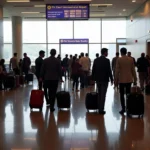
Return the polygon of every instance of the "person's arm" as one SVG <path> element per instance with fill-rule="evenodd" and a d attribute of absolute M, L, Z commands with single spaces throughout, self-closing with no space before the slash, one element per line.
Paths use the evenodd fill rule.
<path fill-rule="evenodd" d="M 112 65 L 111 66 L 113 71 L 114 67 L 114 57 L 112 60 Z"/>
<path fill-rule="evenodd" d="M 62 69 L 61 64 L 58 60 L 58 71 L 60 80 L 62 81 Z"/>
<path fill-rule="evenodd" d="M 11 70 L 12 60 L 13 59 L 10 59 L 9 70 Z"/>
<path fill-rule="evenodd" d="M 40 80 L 43 80 L 44 79 L 45 69 L 45 62 L 44 60 L 40 71 Z"/>
<path fill-rule="evenodd" d="M 108 64 L 109 70 L 108 69 L 109 73 L 109 77 L 111 81 L 112 85 L 113 83 L 113 79 L 111 67 L 109 58 L 108 60 Z"/>
<path fill-rule="evenodd" d="M 131 62 L 131 69 L 132 75 L 134 79 L 134 83 L 136 84 L 137 82 L 137 78 L 135 68 L 134 62 Z"/>
<path fill-rule="evenodd" d="M 96 63 L 95 59 L 93 64 L 92 71 L 92 79 L 95 80 L 95 75 L 96 67 Z"/>
<path fill-rule="evenodd" d="M 31 59 L 29 57 L 29 67 L 31 64 Z"/>
<path fill-rule="evenodd" d="M 115 84 L 118 84 L 119 75 L 120 67 L 120 62 L 119 57 L 116 62 L 115 75 L 115 80 L 114 78 Z"/>

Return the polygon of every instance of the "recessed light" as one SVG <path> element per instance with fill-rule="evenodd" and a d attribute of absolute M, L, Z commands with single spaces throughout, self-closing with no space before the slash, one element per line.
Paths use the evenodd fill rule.
<path fill-rule="evenodd" d="M 14 2 L 18 3 L 23 2 L 30 2 L 30 0 L 8 0 L 6 1 L 10 3 Z"/>
<path fill-rule="evenodd" d="M 133 3 L 137 2 L 135 1 L 137 0 L 132 0 Z"/>
<path fill-rule="evenodd" d="M 39 14 L 41 12 L 20 12 L 23 14 Z"/>
<path fill-rule="evenodd" d="M 106 14 L 90 14 L 90 17 L 97 17 L 106 16 Z"/>
<path fill-rule="evenodd" d="M 45 7 L 45 5 L 34 5 L 34 7 Z"/>
<path fill-rule="evenodd" d="M 126 10 L 127 9 L 123 9 L 124 13 Z"/>
<path fill-rule="evenodd" d="M 112 6 L 114 4 L 90 4 L 90 6 L 97 6 L 95 7 L 102 6 Z"/>

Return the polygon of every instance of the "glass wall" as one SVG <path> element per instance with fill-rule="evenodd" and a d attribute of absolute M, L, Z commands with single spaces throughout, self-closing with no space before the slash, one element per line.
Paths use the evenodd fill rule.
<path fill-rule="evenodd" d="M 46 57 L 49 56 L 50 49 L 54 48 L 57 50 L 57 54 L 61 54 L 62 58 L 67 54 L 79 54 L 82 52 L 89 53 L 89 56 L 93 62 L 94 58 L 95 60 L 95 55 L 96 53 L 100 53 L 101 47 L 105 47 L 109 49 L 109 53 L 108 58 L 113 59 L 111 58 L 115 56 L 116 50 L 116 38 L 126 38 L 126 20 L 125 18 L 121 18 L 105 19 L 98 18 L 96 19 L 92 19 L 85 21 L 47 21 L 43 19 L 23 19 L 23 25 L 22 29 L 23 35 L 23 44 L 22 46 L 23 52 L 27 52 L 33 63 L 38 56 L 38 51 L 42 50 L 46 51 Z M 12 55 L 12 29 L 11 20 L 4 20 L 4 58 L 8 60 L 9 60 Z M 65 45 L 66 44 L 60 45 L 58 40 L 63 39 L 73 39 L 73 38 L 77 39 L 84 38 L 88 38 L 89 40 L 89 44 L 82 45 L 80 44 L 75 45 L 71 44 Z"/>

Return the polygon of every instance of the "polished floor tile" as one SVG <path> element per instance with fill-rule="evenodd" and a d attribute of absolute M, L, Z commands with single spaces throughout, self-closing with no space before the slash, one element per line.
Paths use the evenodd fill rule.
<path fill-rule="evenodd" d="M 56 107 L 56 111 L 54 113 L 50 113 L 50 109 L 46 108 L 45 101 L 44 104 L 43 111 L 36 110 L 30 111 L 29 105 L 29 101 L 30 93 L 32 89 L 37 89 L 37 83 L 35 80 L 32 86 L 32 84 L 18 88 L 14 90 L 9 91 L 5 91 L 0 92 L 0 138 L 1 136 L 0 145 L 0 150 L 134 150 L 150 150 L 150 96 L 145 96 L 145 114 L 143 119 L 132 118 L 123 117 L 118 113 L 120 109 L 119 93 L 113 89 L 113 87 L 109 86 L 106 99 L 106 103 L 105 107 L 106 113 L 104 116 L 98 114 L 94 111 L 90 111 L 90 113 L 88 113 L 85 107 L 85 96 L 87 92 L 91 92 L 96 90 L 95 87 L 91 87 L 84 89 L 77 93 L 71 91 L 71 82 L 67 81 L 65 85 L 67 90 L 70 89 L 71 99 L 72 104 L 70 110 L 66 110 L 58 111 L 57 106 Z M 58 91 L 64 88 L 64 82 L 59 86 Z"/>

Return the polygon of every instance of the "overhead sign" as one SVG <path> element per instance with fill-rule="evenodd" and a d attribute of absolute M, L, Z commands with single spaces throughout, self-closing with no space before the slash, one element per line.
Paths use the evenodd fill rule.
<path fill-rule="evenodd" d="M 60 44 L 88 44 L 89 43 L 89 39 L 60 39 Z"/>
<path fill-rule="evenodd" d="M 89 4 L 47 4 L 46 7 L 46 19 L 51 20 L 60 20 L 58 19 L 70 20 L 87 19 L 89 19 Z"/>

